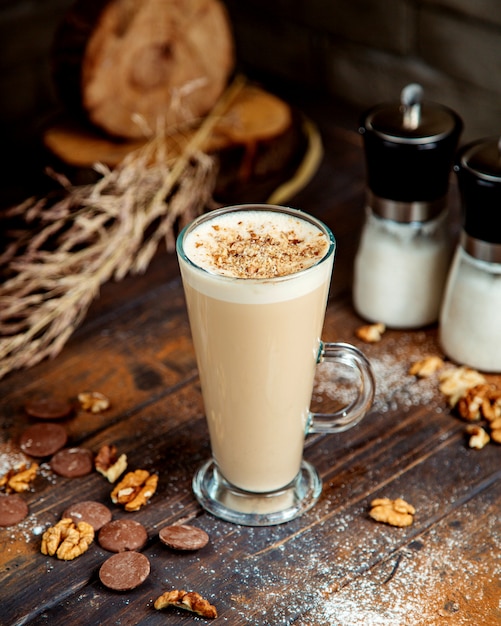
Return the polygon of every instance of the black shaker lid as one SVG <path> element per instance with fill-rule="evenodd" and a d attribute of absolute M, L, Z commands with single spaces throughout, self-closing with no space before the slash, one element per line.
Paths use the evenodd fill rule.
<path fill-rule="evenodd" d="M 454 169 L 457 176 L 463 210 L 464 230 L 471 237 L 490 243 L 501 244 L 501 138 L 494 137 L 474 141 L 464 146 L 458 153 Z"/>
<path fill-rule="evenodd" d="M 419 144 L 434 143 L 444 138 L 454 131 L 456 120 L 454 115 L 443 105 L 427 102 L 422 100 L 423 91 L 419 85 L 411 84 L 402 90 L 400 103 L 381 104 L 371 109 L 367 114 L 365 120 L 366 130 L 372 131 L 382 139 L 400 144 Z"/>
<path fill-rule="evenodd" d="M 461 119 L 454 111 L 443 105 L 423 100 L 423 90 L 420 85 L 410 84 L 402 90 L 400 102 L 376 105 L 364 114 L 359 131 L 363 136 L 366 157 L 369 189 L 378 197 L 400 202 L 432 202 L 445 196 L 448 189 L 449 177 L 454 155 L 463 125 Z"/>

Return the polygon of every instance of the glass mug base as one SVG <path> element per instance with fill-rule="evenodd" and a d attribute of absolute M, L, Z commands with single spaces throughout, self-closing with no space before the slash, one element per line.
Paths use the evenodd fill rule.
<path fill-rule="evenodd" d="M 301 515 L 311 508 L 319 498 L 322 488 L 322 484 L 318 474 L 311 464 L 303 460 L 300 471 L 295 479 L 288 486 L 272 492 L 254 493 L 241 490 L 227 482 L 218 470 L 213 460 L 211 459 L 201 466 L 193 478 L 193 490 L 196 497 L 203 508 L 217 517 L 226 521 L 247 526 L 269 526 L 284 523 Z"/>

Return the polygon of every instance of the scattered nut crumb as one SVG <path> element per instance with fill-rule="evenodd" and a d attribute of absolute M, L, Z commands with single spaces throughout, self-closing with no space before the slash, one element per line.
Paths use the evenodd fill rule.
<path fill-rule="evenodd" d="M 118 458 L 116 446 L 112 445 L 103 445 L 100 449 L 95 459 L 94 464 L 97 471 L 107 478 L 110 483 L 114 483 L 118 478 L 127 468 L 127 458 L 126 454 L 121 454 Z"/>
<path fill-rule="evenodd" d="M 136 470 L 133 472 L 128 472 L 124 477 L 114 488 L 111 493 L 111 498 L 114 503 L 124 505 L 125 511 L 136 511 L 146 504 L 155 492 L 158 484 L 158 475 L 152 474 L 145 470 Z"/>
<path fill-rule="evenodd" d="M 155 600 L 154 607 L 159 610 L 171 606 L 191 611 L 205 618 L 217 618 L 217 612 L 216 607 L 212 605 L 197 592 L 187 592 L 183 590 L 173 590 L 164 593 Z"/>
<path fill-rule="evenodd" d="M 78 399 L 83 410 L 88 411 L 92 413 L 99 413 L 109 408 L 110 404 L 109 400 L 106 396 L 99 392 L 91 391 L 93 392 L 82 392 L 78 394 Z"/>
<path fill-rule="evenodd" d="M 415 512 L 415 508 L 404 500 L 400 498 L 393 500 L 386 498 L 377 498 L 371 502 L 371 509 L 369 513 L 370 517 L 376 521 L 386 523 L 393 526 L 402 527 L 410 526 L 413 522 Z"/>
<path fill-rule="evenodd" d="M 466 431 L 469 436 L 469 440 L 468 444 L 470 448 L 481 449 L 489 443 L 490 439 L 489 435 L 481 426 L 475 425 L 470 425 L 466 427 Z"/>
<path fill-rule="evenodd" d="M 94 528 L 83 520 L 76 525 L 71 518 L 64 518 L 56 524 L 45 531 L 42 537 L 41 550 L 42 553 L 50 556 L 56 555 L 60 560 L 72 560 L 87 551 L 94 538 Z"/>
<path fill-rule="evenodd" d="M 365 325 L 360 327 L 355 331 L 358 338 L 365 342 L 370 343 L 374 343 L 380 341 L 386 329 L 385 324 L 381 323 L 374 323 L 376 324 Z"/>
<path fill-rule="evenodd" d="M 416 362 L 410 367 L 409 372 L 410 375 L 414 375 L 421 378 L 425 378 L 429 377 L 444 366 L 444 360 L 438 356 L 428 356 L 421 360 Z"/>

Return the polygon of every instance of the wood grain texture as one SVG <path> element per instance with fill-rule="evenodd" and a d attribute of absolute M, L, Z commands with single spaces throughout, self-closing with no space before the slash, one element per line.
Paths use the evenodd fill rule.
<path fill-rule="evenodd" d="M 62 99 L 70 110 L 83 110 L 87 119 L 111 136 L 138 139 L 155 134 L 159 129 L 186 126 L 209 111 L 223 92 L 235 64 L 233 36 L 224 5 L 217 0 L 156 1 L 113 0 L 100 2 L 76 2 L 68 11 L 55 35 L 53 58 L 54 80 Z"/>
<path fill-rule="evenodd" d="M 224 522 L 203 512 L 190 492 L 194 469 L 209 455 L 208 435 L 176 258 L 159 253 L 146 275 L 107 285 L 83 325 L 56 359 L 13 374 L 0 382 L 1 440 L 15 439 L 31 419 L 23 412 L 24 401 L 40 392 L 61 394 L 72 399 L 82 390 L 99 390 L 111 399 L 111 408 L 97 416 L 79 411 L 65 421 L 72 443 L 95 450 L 109 442 L 128 455 L 130 469 L 143 468 L 160 473 L 159 488 L 148 506 L 135 513 L 126 513 L 109 501 L 111 486 L 100 474 L 68 480 L 43 471 L 26 497 L 31 516 L 18 527 L 0 529 L 0 623 L 11 625 L 115 624 L 178 625 L 202 621 L 177 610 L 155 611 L 152 601 L 167 589 L 181 588 L 198 591 L 219 609 L 216 622 L 234 625 L 371 626 L 500 624 L 499 600 L 500 546 L 501 447 L 491 444 L 479 451 L 468 449 L 462 422 L 452 414 L 435 385 L 406 375 L 409 362 L 430 351 L 439 352 L 436 327 L 410 332 L 388 331 L 379 344 L 363 345 L 354 335 L 361 321 L 352 309 L 350 291 L 352 261 L 363 216 L 363 157 L 356 133 L 337 128 L 331 118 L 320 116 L 327 156 L 312 183 L 292 203 L 317 215 L 332 227 L 338 239 L 338 252 L 324 334 L 326 341 L 347 340 L 363 348 L 376 368 L 378 389 L 374 408 L 358 427 L 339 435 L 309 437 L 304 456 L 320 470 L 324 489 L 318 504 L 302 518 L 271 528 L 244 528 Z M 115 518 L 130 516 L 145 525 L 150 539 L 143 551 L 151 561 L 151 574 L 145 583 L 131 592 L 117 593 L 104 589 L 97 571 L 109 554 L 94 543 L 86 554 L 68 563 L 40 554 L 40 529 L 54 523 L 69 504 L 86 498 L 108 503 Z M 197 553 L 175 553 L 159 542 L 158 529 L 179 520 L 186 520 L 209 533 L 210 543 Z M 404 498 L 417 509 L 413 525 L 403 530 L 376 523 L 367 516 L 371 499 L 382 496 Z M 336 402 L 328 393 L 320 394 L 328 407 Z"/>

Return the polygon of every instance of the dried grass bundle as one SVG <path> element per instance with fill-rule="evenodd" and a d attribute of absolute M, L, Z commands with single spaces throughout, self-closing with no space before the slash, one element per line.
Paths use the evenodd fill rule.
<path fill-rule="evenodd" d="M 6 268 L 7 279 L 0 287 L 0 379 L 13 370 L 34 365 L 44 359 L 57 355 L 83 319 L 102 284 L 111 279 L 120 280 L 130 273 L 145 272 L 162 239 L 171 252 L 174 247 L 174 225 L 189 222 L 210 203 L 217 173 L 214 158 L 198 150 L 218 117 L 239 88 L 238 84 L 230 89 L 190 141 L 175 158 L 167 153 L 165 138 L 158 136 L 139 150 L 128 155 L 114 171 L 98 164 L 96 168 L 102 176 L 95 185 L 73 186 L 62 176 L 55 175 L 64 189 L 64 196 L 57 198 L 30 199 L 6 212 L 9 218 L 23 218 L 24 225 L 0 257 L 0 265 Z"/>

